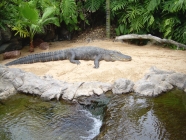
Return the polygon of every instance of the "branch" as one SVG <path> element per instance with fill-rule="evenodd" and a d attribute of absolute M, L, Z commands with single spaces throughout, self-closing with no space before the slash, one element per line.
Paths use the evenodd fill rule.
<path fill-rule="evenodd" d="M 116 40 L 120 40 L 135 39 L 147 39 L 154 40 L 160 43 L 172 44 L 177 46 L 177 49 L 181 47 L 185 49 L 186 49 L 186 45 L 182 44 L 172 40 L 168 39 L 162 39 L 158 37 L 154 36 L 150 35 L 152 34 L 144 35 L 130 34 L 126 35 L 118 36 L 114 39 Z"/>

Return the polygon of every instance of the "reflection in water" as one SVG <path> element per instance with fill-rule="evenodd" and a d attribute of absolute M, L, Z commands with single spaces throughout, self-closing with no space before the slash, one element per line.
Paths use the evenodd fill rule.
<path fill-rule="evenodd" d="M 97 135 L 101 126 L 101 121 L 99 118 L 95 118 L 89 111 L 83 110 L 81 106 L 76 105 L 63 102 L 52 101 L 50 102 L 43 102 L 37 98 L 31 97 L 24 95 L 19 95 L 17 96 L 13 96 L 10 100 L 6 101 L 4 105 L 0 105 L 0 139 L 3 140 L 22 140 L 20 139 L 27 140 L 64 140 L 91 139 Z"/>
<path fill-rule="evenodd" d="M 143 97 L 132 94 L 124 95 L 115 95 L 111 97 L 110 102 L 106 102 L 108 104 L 104 113 L 103 126 L 99 117 L 95 117 L 81 106 L 64 102 L 63 101 L 59 102 L 56 101 L 44 102 L 37 98 L 24 95 L 18 95 L 14 96 L 9 100 L 0 104 L 0 140 L 18 140 L 22 139 L 31 140 L 90 140 L 94 138 L 95 140 L 142 140 L 186 140 L 186 94 L 178 90 L 176 90 L 156 97 Z M 95 109 L 103 105 L 101 101 L 101 104 L 96 102 L 97 106 L 93 106 L 91 112 L 102 112 L 102 109 Z M 101 126 L 101 133 L 95 138 L 95 137 L 99 132 Z"/>
<path fill-rule="evenodd" d="M 148 97 L 142 97 L 136 96 L 132 94 L 124 95 L 115 95 L 111 100 L 107 107 L 106 116 L 105 114 L 103 125 L 101 129 L 101 133 L 94 139 L 103 140 L 177 140 L 177 139 L 181 140 L 186 139 L 186 117 L 185 100 L 186 94 L 176 89 L 175 91 L 164 94 L 160 96 L 154 98 Z"/>

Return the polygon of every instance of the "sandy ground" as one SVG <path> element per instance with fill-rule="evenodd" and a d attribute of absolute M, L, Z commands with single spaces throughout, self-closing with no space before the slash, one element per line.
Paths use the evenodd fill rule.
<path fill-rule="evenodd" d="M 69 82 L 82 81 L 94 81 L 109 82 L 113 82 L 119 78 L 126 78 L 131 80 L 136 81 L 143 77 L 145 73 L 147 73 L 151 66 L 155 66 L 160 69 L 184 73 L 186 74 L 186 51 L 178 50 L 173 50 L 168 48 L 164 48 L 160 46 L 151 45 L 141 46 L 137 46 L 125 43 L 115 42 L 108 40 L 101 41 L 97 40 L 89 43 L 85 42 L 71 42 L 67 41 L 57 42 L 52 42 L 50 46 L 50 51 L 52 51 L 74 47 L 85 46 L 95 46 L 103 48 L 112 50 L 116 50 L 128 55 L 132 56 L 132 61 L 127 62 L 123 62 L 119 61 L 111 62 L 101 61 L 99 69 L 93 69 L 94 64 L 93 61 L 86 61 L 82 60 L 80 65 L 73 64 L 66 60 L 41 63 L 28 64 L 9 66 L 12 68 L 19 68 L 25 71 L 33 73 L 40 76 L 46 75 L 50 75 L 57 79 Z M 23 57 L 31 53 L 28 52 L 28 47 L 25 47 L 21 52 Z M 0 64 L 4 64 L 13 60 L 13 59 L 6 60 L 2 60 L 2 55 L 0 55 Z M 36 48 L 34 53 L 47 52 Z"/>

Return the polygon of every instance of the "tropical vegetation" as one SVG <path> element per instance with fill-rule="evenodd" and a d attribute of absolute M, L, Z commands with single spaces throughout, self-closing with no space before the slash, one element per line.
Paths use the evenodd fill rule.
<path fill-rule="evenodd" d="M 65 24 L 67 29 L 72 32 L 72 31 L 84 29 L 89 26 L 94 26 L 95 22 L 99 22 L 100 20 L 104 19 L 103 25 L 107 24 L 106 23 L 106 7 L 109 1 L 110 11 L 110 18 L 111 26 L 115 25 L 115 30 L 117 35 L 130 34 L 150 34 L 164 38 L 171 39 L 177 41 L 186 45 L 186 1 L 184 0 L 143 0 L 8 0 L 1 0 L 0 7 L 0 28 L 5 28 L 3 27 L 8 26 L 17 31 L 22 37 L 27 36 L 32 36 L 36 33 L 44 30 L 46 24 L 52 24 L 56 25 Z M 33 14 L 32 16 L 23 11 L 30 9 Z M 25 1 L 30 4 L 24 6 Z M 45 11 L 48 11 L 51 14 L 46 14 Z M 36 19 L 33 15 L 37 16 L 37 23 Z M 101 16 L 104 15 L 104 18 Z"/>

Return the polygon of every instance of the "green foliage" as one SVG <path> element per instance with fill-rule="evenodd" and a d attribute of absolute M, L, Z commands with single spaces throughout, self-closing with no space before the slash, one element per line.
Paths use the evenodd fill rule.
<path fill-rule="evenodd" d="M 31 47 L 32 48 L 33 48 L 32 44 L 34 35 L 37 33 L 42 32 L 44 32 L 44 26 L 48 25 L 46 24 L 52 24 L 50 23 L 57 25 L 55 26 L 59 26 L 59 21 L 57 17 L 55 17 L 54 13 L 55 9 L 53 7 L 49 7 L 44 10 L 42 15 L 40 18 L 40 12 L 33 6 L 36 6 L 36 4 L 24 2 L 23 2 L 19 4 L 19 11 L 18 11 L 21 18 L 18 20 L 16 22 L 12 28 L 12 30 L 18 31 L 15 33 L 18 34 L 22 37 L 30 37 Z"/>
<path fill-rule="evenodd" d="M 98 10 L 101 6 L 103 4 L 103 0 L 86 0 L 85 2 L 85 6 L 86 10 L 90 12 L 94 12 Z"/>
<path fill-rule="evenodd" d="M 174 13 L 180 11 L 185 12 L 186 10 L 186 1 L 184 0 L 169 0 L 164 2 L 163 3 L 163 11 L 168 11 L 166 12 Z"/>
<path fill-rule="evenodd" d="M 112 0 L 111 3 L 111 10 L 112 14 L 117 21 L 118 26 L 116 29 L 116 33 L 117 35 L 133 33 L 142 34 L 152 34 L 156 35 L 162 34 L 162 36 L 159 36 L 164 38 L 171 39 L 177 41 L 181 43 L 186 43 L 186 20 L 185 22 L 186 16 L 186 1 L 184 0 L 168 0 L 164 1 L 158 0 L 143 0 L 145 1 L 137 0 Z"/>
<path fill-rule="evenodd" d="M 0 18 L 1 16 L 0 23 L 0 28 L 3 29 L 7 27 L 8 26 L 14 25 L 13 24 L 16 20 L 18 17 L 18 11 L 17 13 L 18 9 L 17 11 L 18 8 L 17 3 L 14 2 L 14 0 L 12 0 L 12 2 L 5 0 L 1 0 L 0 5 Z"/>
<path fill-rule="evenodd" d="M 75 2 L 75 0 L 62 0 L 61 4 L 61 8 L 62 12 L 60 15 L 62 20 L 67 24 L 65 25 L 71 25 L 67 27 L 72 31 L 74 27 L 76 30 L 78 27 L 76 26 L 78 22 L 77 17 L 78 19 L 77 6 Z M 74 26 L 71 28 L 70 26 Z"/>
<path fill-rule="evenodd" d="M 27 22 L 33 23 L 37 23 L 39 18 L 39 14 L 37 10 L 38 9 L 36 9 L 32 7 L 27 3 L 22 3 L 24 4 L 21 4 L 19 9 L 20 13 Z"/>
<path fill-rule="evenodd" d="M 41 32 L 44 30 L 43 27 L 48 24 L 54 24 L 59 26 L 59 23 L 65 23 L 69 31 L 79 30 L 82 23 L 83 22 L 87 24 L 90 22 L 87 19 L 91 13 L 95 12 L 99 12 L 105 10 L 106 2 L 105 0 L 40 0 L 24 0 L 25 2 L 22 0 L 1 0 L 0 7 L 0 28 L 5 28 L 6 26 L 13 27 L 12 29 L 18 31 L 17 33 L 22 37 L 29 36 L 28 32 L 29 32 L 31 28 L 35 32 Z M 117 25 L 116 32 L 117 35 L 134 33 L 141 34 L 151 34 L 156 35 L 160 37 L 174 40 L 186 44 L 186 0 L 125 0 L 110 0 L 111 22 Z"/>

